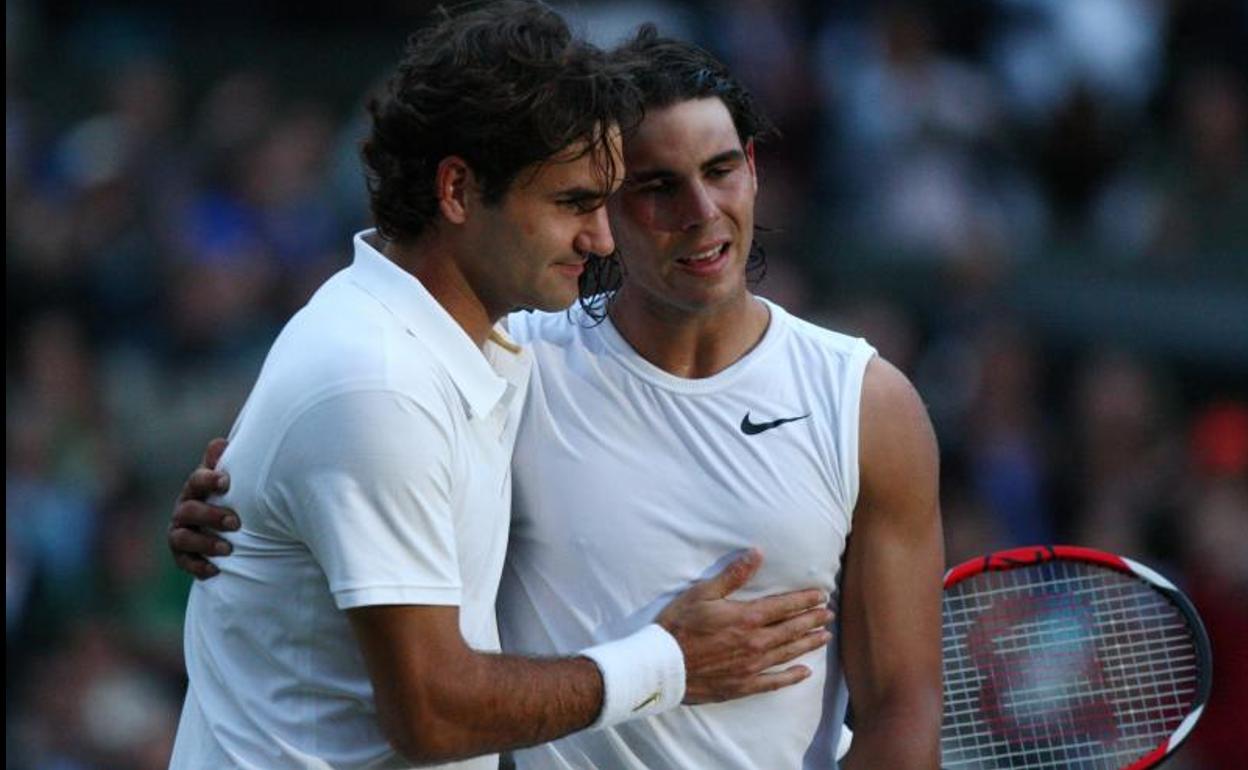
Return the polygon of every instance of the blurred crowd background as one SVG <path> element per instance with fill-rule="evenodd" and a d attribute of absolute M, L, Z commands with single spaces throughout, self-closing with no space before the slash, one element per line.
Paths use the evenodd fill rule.
<path fill-rule="evenodd" d="M 1190 593 L 1210 626 L 1216 661 L 1213 701 L 1175 770 L 1248 768 L 1243 728 L 1248 701 L 1248 4 L 1239 0 L 1078 0 L 598 2 L 556 3 L 582 32 L 607 45 L 644 19 L 714 50 L 749 84 L 781 128 L 782 137 L 761 147 L 759 221 L 770 267 L 759 292 L 822 324 L 864 335 L 914 380 L 928 403 L 942 443 L 944 516 L 949 564 L 997 547 L 1065 541 L 1120 552 L 1158 568 Z M 6 1 L 6 767 L 39 770 L 151 769 L 165 767 L 184 689 L 180 629 L 189 580 L 174 570 L 163 540 L 174 497 L 210 437 L 226 433 L 278 328 L 324 278 L 350 261 L 349 235 L 369 222 L 356 149 L 365 129 L 363 99 L 398 58 L 406 35 L 427 19 L 432 3 L 394 0 L 370 4 L 304 3 L 296 14 L 233 0 L 201 4 Z"/>

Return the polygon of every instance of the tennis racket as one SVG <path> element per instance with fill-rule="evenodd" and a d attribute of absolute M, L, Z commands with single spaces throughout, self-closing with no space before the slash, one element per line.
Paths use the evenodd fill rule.
<path fill-rule="evenodd" d="M 1000 769 L 1139 770 L 1154 767 L 1171 755 L 1190 732 L 1202 713 L 1211 687 L 1211 651 L 1206 632 L 1191 602 L 1167 579 L 1134 561 L 1088 548 L 1065 546 L 1035 546 L 998 552 L 963 563 L 946 573 L 942 610 L 944 706 L 941 740 L 942 767 L 946 770 L 991 770 Z"/>

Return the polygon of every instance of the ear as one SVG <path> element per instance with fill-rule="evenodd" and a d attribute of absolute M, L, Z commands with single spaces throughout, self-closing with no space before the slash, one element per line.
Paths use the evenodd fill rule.
<path fill-rule="evenodd" d="M 454 224 L 463 224 L 466 220 L 476 193 L 475 177 L 467 161 L 457 155 L 445 156 L 439 163 L 435 176 L 434 185 L 440 211 L 447 220 Z"/>
<path fill-rule="evenodd" d="M 757 193 L 758 185 L 755 156 L 755 143 L 753 137 L 745 142 L 744 150 L 747 164 L 749 169 L 753 188 L 755 193 Z"/>

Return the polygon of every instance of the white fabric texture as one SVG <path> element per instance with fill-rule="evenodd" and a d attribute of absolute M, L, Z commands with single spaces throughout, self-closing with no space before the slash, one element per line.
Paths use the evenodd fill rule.
<path fill-rule="evenodd" d="M 710 378 L 691 380 L 672 376 L 641 358 L 608 322 L 593 327 L 578 309 L 568 314 L 514 314 L 507 320 L 513 337 L 532 351 L 535 367 L 514 460 L 515 498 L 511 542 L 498 603 L 504 648 L 514 653 L 561 654 L 622 636 L 648 624 L 676 593 L 719 570 L 745 547 L 758 546 L 765 556 L 762 568 L 737 599 L 815 586 L 834 596 L 858 490 L 858 415 L 863 375 L 874 350 L 863 341 L 818 328 L 768 302 L 772 320 L 761 342 L 742 359 Z M 578 734 L 515 754 L 520 768 L 830 768 L 847 696 L 834 644 L 801 658 L 814 674 L 796 686 L 732 702 L 678 708 L 650 718 Z"/>
<path fill-rule="evenodd" d="M 603 704 L 599 715 L 590 729 L 609 727 L 629 720 L 651 716 L 679 705 L 685 693 L 686 675 L 682 650 L 674 637 L 657 624 L 650 624 L 627 637 L 597 645 L 580 652 L 595 662 L 602 676 L 604 688 Z"/>
<path fill-rule="evenodd" d="M 215 561 L 222 574 L 194 585 L 187 613 L 184 646 L 190 681 L 171 768 L 407 768 L 380 733 L 369 677 L 343 609 L 378 604 L 458 605 L 463 638 L 477 650 L 499 650 L 494 604 L 506 545 L 511 493 L 509 465 L 530 364 L 528 354 L 491 342 L 480 351 L 418 281 L 375 250 L 361 234 L 356 236 L 354 264 L 329 280 L 281 332 L 233 429 L 221 467 L 231 474 L 231 491 L 219 501 L 239 512 L 244 529 L 229 535 L 234 554 Z M 494 755 L 445 766 L 481 770 L 498 766 Z"/>

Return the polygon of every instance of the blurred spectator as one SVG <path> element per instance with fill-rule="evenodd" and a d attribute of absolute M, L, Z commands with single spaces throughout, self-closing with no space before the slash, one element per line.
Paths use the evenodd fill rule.
<path fill-rule="evenodd" d="M 921 4 L 891 2 L 863 19 L 836 20 L 823 31 L 816 69 L 831 105 L 832 132 L 838 139 L 824 184 L 843 189 L 856 237 L 875 239 L 874 251 L 941 259 L 973 252 L 984 239 L 1004 244 L 1014 213 L 1007 210 L 1024 191 L 995 191 L 1004 182 L 978 166 L 975 151 L 993 136 L 999 115 L 997 98 L 983 72 L 942 53 L 933 37 L 934 29 Z"/>
<path fill-rule="evenodd" d="M 79 327 L 67 314 L 51 313 L 33 323 L 22 339 L 21 386 L 9 390 L 6 437 L 6 534 L 14 540 L 13 552 L 22 568 L 40 579 L 46 591 L 40 599 L 50 616 L 67 616 L 90 602 L 78 589 L 90 575 L 95 534 L 99 525 L 96 501 L 108 488 L 112 467 L 105 422 L 95 388 L 94 369 Z"/>
<path fill-rule="evenodd" d="M 1207 406 L 1198 413 L 1193 421 L 1191 444 L 1192 470 L 1202 478 L 1242 478 L 1248 475 L 1248 403 L 1234 401 L 1227 401 Z"/>
<path fill-rule="evenodd" d="M 1040 403 L 1039 362 L 1032 342 L 1020 328 L 1004 323 L 983 328 L 979 342 L 981 378 L 973 407 L 968 415 L 967 471 L 972 486 L 1007 542 L 1025 544 L 1055 542 L 1056 529 L 1049 510 L 1048 440 L 1044 434 Z"/>
<path fill-rule="evenodd" d="M 913 380 L 915 374 L 916 358 L 920 347 L 919 330 L 914 319 L 900 306 L 884 298 L 876 296 L 847 297 L 825 318 L 813 319 L 827 327 L 870 340 L 881 356 L 887 360 Z"/>
<path fill-rule="evenodd" d="M 33 679 L 41 685 L 25 690 L 20 715 L 14 722 L 11 736 L 19 741 L 14 758 L 17 767 L 46 768 L 132 768 L 136 770 L 156 770 L 167 766 L 178 709 L 177 691 L 144 661 L 136 657 L 106 624 L 91 621 L 77 623 L 57 655 L 42 656 L 35 662 Z"/>
<path fill-rule="evenodd" d="M 1172 407 L 1153 371 L 1142 362 L 1123 353 L 1102 353 L 1094 356 L 1077 376 L 1072 411 L 1076 428 L 1067 439 L 1074 442 L 1069 455 L 1068 481 L 1071 485 L 1069 528 L 1076 543 L 1095 543 L 1103 549 L 1129 556 L 1138 555 L 1147 561 L 1151 536 L 1155 534 L 1161 514 L 1173 503 L 1174 490 L 1178 489 L 1183 469 L 1181 431 L 1171 418 Z"/>
<path fill-rule="evenodd" d="M 1000 0 L 1006 18 L 992 46 L 991 60 L 1004 79 L 1002 92 L 1015 113 L 1025 120 L 1043 122 L 1068 103 L 1075 92 L 1086 92 L 1090 98 L 1112 111 L 1134 116 L 1145 107 L 1161 78 L 1162 60 L 1159 55 L 1165 34 L 1166 0 L 1081 0 L 1072 4 L 1042 0 Z"/>
<path fill-rule="evenodd" d="M 1244 546 L 1248 531 L 1248 402 L 1236 401 L 1207 405 L 1195 418 L 1190 438 L 1191 466 L 1187 497 L 1172 526 L 1183 545 L 1183 564 L 1190 596 L 1204 619 L 1214 652 L 1215 681 L 1204 724 L 1193 734 L 1193 750 L 1210 768 L 1241 764 L 1248 754 L 1244 748 L 1242 715 L 1248 710 L 1248 611 L 1248 564 Z"/>
<path fill-rule="evenodd" d="M 1171 162 L 1158 186 L 1163 192 L 1158 230 L 1151 246 L 1161 257 L 1191 261 L 1199 257 L 1225 262 L 1242 261 L 1248 253 L 1248 96 L 1248 80 L 1224 69 L 1208 68 L 1195 71 L 1182 81 L 1178 94 L 1177 120 L 1180 124 Z"/>

